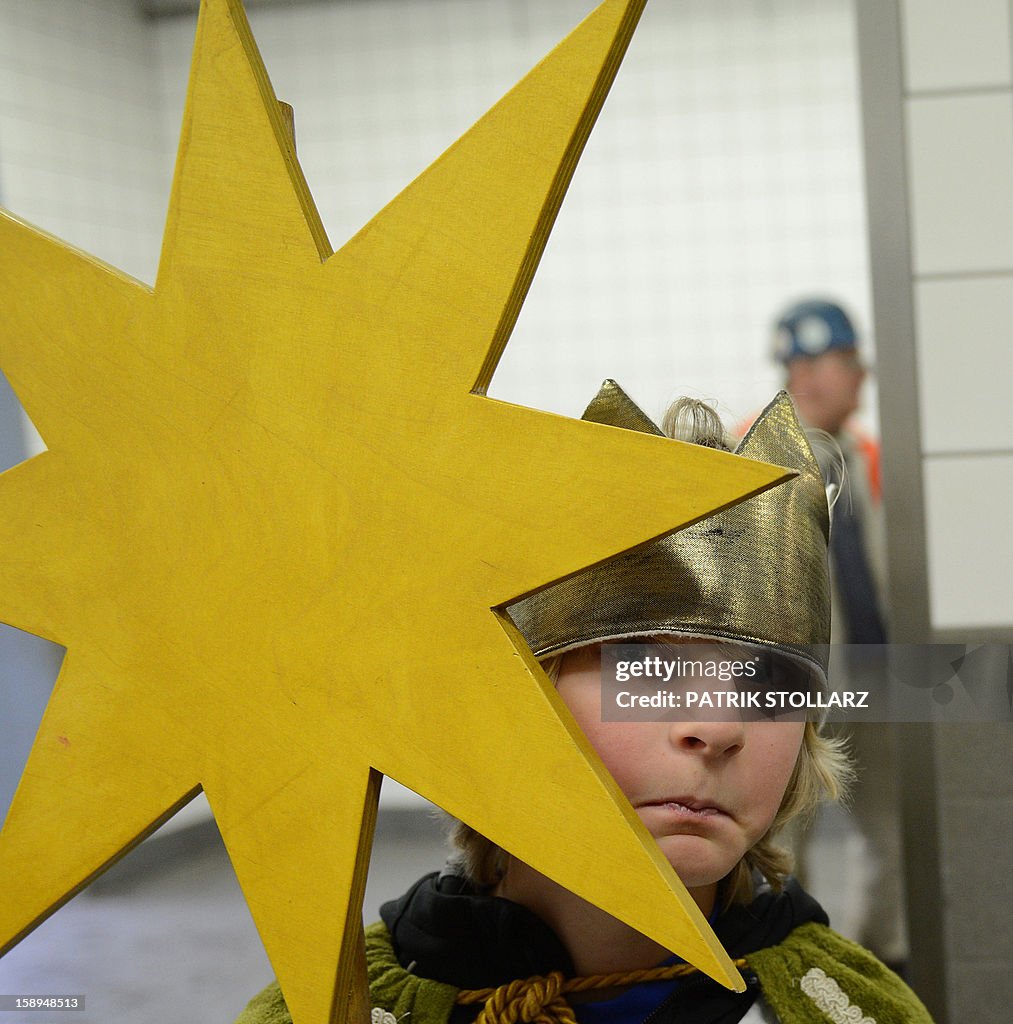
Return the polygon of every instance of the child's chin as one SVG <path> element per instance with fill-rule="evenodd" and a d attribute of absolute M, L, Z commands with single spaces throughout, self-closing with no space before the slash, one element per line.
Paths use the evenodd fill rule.
<path fill-rule="evenodd" d="M 741 853 L 730 851 L 717 844 L 713 840 L 693 835 L 677 835 L 659 839 L 659 846 L 680 879 L 688 889 L 699 888 L 715 884 L 727 876 L 741 858 Z"/>

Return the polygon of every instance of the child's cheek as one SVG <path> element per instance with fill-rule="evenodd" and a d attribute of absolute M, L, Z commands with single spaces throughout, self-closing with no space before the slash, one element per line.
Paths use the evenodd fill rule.
<path fill-rule="evenodd" d="M 764 832 L 769 826 L 781 805 L 801 750 L 804 727 L 804 723 L 756 723 L 752 731 L 763 730 L 755 737 L 754 750 L 762 751 L 755 778 L 756 784 L 753 796 L 756 808 L 762 808 L 766 821 Z"/>

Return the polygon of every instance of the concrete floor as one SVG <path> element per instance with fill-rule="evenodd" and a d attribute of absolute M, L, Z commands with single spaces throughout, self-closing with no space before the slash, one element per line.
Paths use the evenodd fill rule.
<path fill-rule="evenodd" d="M 0 994 L 86 995 L 85 1011 L 1 1013 L 1 1024 L 230 1024 L 246 1003 L 273 975 L 214 824 L 203 823 L 148 841 L 114 867 L 0 960 Z M 424 810 L 381 811 L 365 905 L 365 919 L 376 920 L 379 903 L 399 893 L 424 872 L 443 865 L 443 826 Z M 814 890 L 839 928 L 849 930 L 846 909 L 860 884 L 861 842 L 839 812 L 822 817 L 813 841 Z"/>

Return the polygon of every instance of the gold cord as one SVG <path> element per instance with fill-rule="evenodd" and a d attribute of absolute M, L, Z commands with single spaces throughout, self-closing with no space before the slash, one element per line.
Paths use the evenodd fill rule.
<path fill-rule="evenodd" d="M 461 990 L 455 998 L 458 1005 L 484 1004 L 474 1024 L 576 1024 L 575 1014 L 564 996 L 570 993 L 629 986 L 643 982 L 671 980 L 698 972 L 696 968 L 684 963 L 661 967 L 565 979 L 561 972 L 512 981 L 495 988 Z M 734 962 L 739 969 L 746 967 L 746 960 L 741 959 Z"/>

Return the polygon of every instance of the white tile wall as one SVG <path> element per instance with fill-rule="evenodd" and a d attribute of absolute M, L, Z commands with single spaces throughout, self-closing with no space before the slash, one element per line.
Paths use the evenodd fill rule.
<path fill-rule="evenodd" d="M 929 457 L 925 461 L 926 521 L 929 553 L 929 574 L 932 626 L 936 629 L 984 628 L 1008 626 L 1013 620 L 1013 596 L 1009 568 L 1013 563 L 1013 535 L 1009 528 L 1010 509 L 1013 504 L 1013 454 L 958 457 Z"/>
<path fill-rule="evenodd" d="M 1013 415 L 1005 383 L 1013 379 L 1013 347 L 1010 343 L 1010 326 L 1013 322 L 1013 273 L 1002 276 L 967 279 L 922 281 L 916 285 L 919 390 L 923 449 L 926 453 L 967 452 L 997 452 L 1013 450 Z"/>
<path fill-rule="evenodd" d="M 901 0 L 901 11 L 904 51 L 905 86 L 910 91 L 1010 86 L 1011 82 L 1011 32 L 1008 0 L 961 0 L 960 4 L 949 0 Z"/>
<path fill-rule="evenodd" d="M 576 415 L 606 376 L 616 376 L 656 416 L 671 397 L 684 392 L 719 397 L 736 418 L 756 410 L 781 383 L 767 356 L 769 320 L 783 302 L 814 289 L 847 299 L 863 322 L 869 322 L 864 216 L 852 25 L 848 0 L 681 0 L 679 4 L 651 3 L 576 176 L 529 298 L 490 391 L 498 397 Z M 593 6 L 588 0 L 510 0 L 375 0 L 368 4 L 313 3 L 290 8 L 251 10 L 251 20 L 278 94 L 295 105 L 300 157 L 333 244 L 338 246 L 448 145 Z M 171 19 L 157 26 L 163 101 L 175 137 L 193 32 L 190 19 Z"/>
<path fill-rule="evenodd" d="M 155 117 L 159 100 L 152 69 L 155 54 L 151 26 L 128 0 L 0 0 L 0 202 L 23 218 L 142 279 L 153 280 L 166 197 L 156 172 L 162 157 L 162 141 Z"/>
<path fill-rule="evenodd" d="M 1003 532 L 1013 491 L 1013 420 L 1004 391 L 1013 369 L 1013 354 L 1007 340 L 1013 309 L 1013 108 L 1010 6 L 1008 0 L 974 0 L 956 5 L 940 0 L 901 0 L 905 70 L 907 132 L 920 423 L 926 493 L 928 570 L 932 625 L 936 628 L 1007 626 L 1013 619 L 1013 597 L 1000 573 L 1013 551 Z"/>
<path fill-rule="evenodd" d="M 162 142 L 153 116 L 159 102 L 152 71 L 154 49 L 150 23 L 141 18 L 129 0 L 0 0 L 0 202 L 25 220 L 143 280 L 153 281 L 167 192 L 156 172 L 162 161 Z M 25 419 L 22 433 L 28 451 L 41 451 L 43 444 L 33 425 Z"/>
<path fill-rule="evenodd" d="M 812 290 L 839 295 L 869 322 L 853 34 L 848 0 L 684 0 L 678 4 L 651 4 L 593 138 L 491 392 L 502 398 L 575 414 L 605 376 L 616 376 L 656 416 L 670 397 L 686 391 L 721 398 L 734 419 L 755 410 L 781 382 L 766 356 L 769 320 L 785 301 Z M 333 243 L 339 245 L 474 120 L 593 6 L 591 0 L 380 0 L 359 4 L 321 2 L 252 10 L 251 19 L 278 93 L 296 105 L 300 155 Z M 153 280 L 194 31 L 191 17 L 144 21 L 129 0 L 0 0 L 0 200 L 23 216 L 147 281 Z"/>
<path fill-rule="evenodd" d="M 910 100 L 907 105 L 913 257 L 915 274 L 969 273 L 1013 268 L 1013 97 L 1009 92 L 995 95 L 953 96 Z"/>

